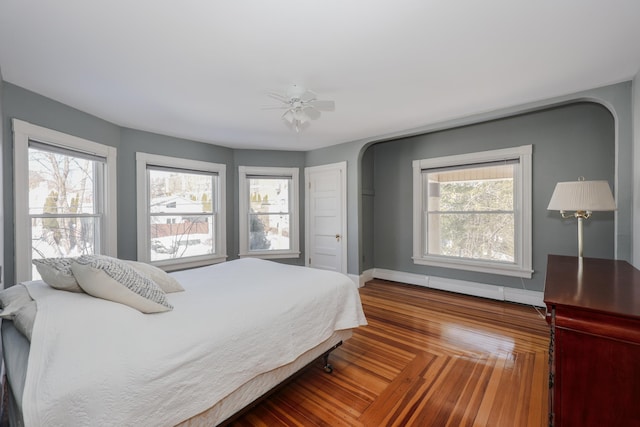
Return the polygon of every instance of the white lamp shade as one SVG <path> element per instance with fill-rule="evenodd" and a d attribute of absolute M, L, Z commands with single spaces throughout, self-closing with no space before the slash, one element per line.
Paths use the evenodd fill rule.
<path fill-rule="evenodd" d="M 616 205 L 610 188 L 607 181 L 572 181 L 570 182 L 559 182 L 556 186 L 548 206 L 548 210 L 565 211 L 611 211 L 616 210 Z"/>

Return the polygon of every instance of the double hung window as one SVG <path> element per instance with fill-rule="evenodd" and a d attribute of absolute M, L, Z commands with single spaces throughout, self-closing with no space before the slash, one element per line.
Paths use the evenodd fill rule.
<path fill-rule="evenodd" d="M 298 168 L 287 168 L 253 167 L 239 166 L 239 201 L 240 257 L 252 256 L 264 258 L 294 258 L 299 256 L 298 203 L 298 183 L 299 175 Z"/>
<path fill-rule="evenodd" d="M 531 145 L 512 149 L 500 150 L 464 155 L 414 161 L 414 226 L 417 231 L 414 235 L 414 263 L 524 277 L 531 277 L 531 226 L 530 222 L 531 190 Z"/>
<path fill-rule="evenodd" d="M 138 259 L 164 266 L 169 269 L 189 267 L 223 261 L 226 257 L 225 225 L 223 204 L 224 198 L 225 165 L 160 156 L 143 153 L 137 153 L 138 192 L 143 196 L 138 198 Z"/>
<path fill-rule="evenodd" d="M 18 281 L 40 278 L 32 263 L 33 259 L 80 256 L 86 254 L 116 254 L 115 171 L 116 152 L 114 148 L 13 119 L 15 146 L 15 164 L 16 260 L 16 277 Z"/>

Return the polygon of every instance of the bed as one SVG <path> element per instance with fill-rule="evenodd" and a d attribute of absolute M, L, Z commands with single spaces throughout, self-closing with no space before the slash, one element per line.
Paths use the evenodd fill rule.
<path fill-rule="evenodd" d="M 3 321 L 2 334 L 12 425 L 94 425 L 211 426 L 223 422 L 316 359 L 325 355 L 350 337 L 353 329 L 366 324 L 357 289 L 351 280 L 342 274 L 254 259 L 242 259 L 211 266 L 171 273 L 186 291 L 166 294 L 173 310 L 154 314 L 144 314 L 125 305 L 80 293 L 55 290 L 42 281 L 29 282 L 24 285 L 38 306 L 29 341 L 11 322 Z"/>

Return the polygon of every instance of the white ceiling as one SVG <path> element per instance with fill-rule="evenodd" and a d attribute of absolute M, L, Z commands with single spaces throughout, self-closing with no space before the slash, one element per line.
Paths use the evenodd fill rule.
<path fill-rule="evenodd" d="M 1 0 L 0 5 L 0 67 L 4 80 L 122 126 L 236 148 L 308 150 L 356 140 L 369 140 L 447 120 L 632 79 L 640 68 L 640 0 L 459 0 L 226 0 L 91 0 Z M 320 98 L 336 100 L 335 112 L 326 112 L 299 135 L 287 128 L 280 119 L 281 111 L 261 109 L 278 103 L 265 95 L 269 91 L 285 91 L 290 84 L 302 85 L 317 92 Z"/>

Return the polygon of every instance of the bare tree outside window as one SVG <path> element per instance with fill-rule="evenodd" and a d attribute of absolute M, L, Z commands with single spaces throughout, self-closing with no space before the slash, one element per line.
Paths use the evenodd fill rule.
<path fill-rule="evenodd" d="M 104 162 L 77 156 L 71 151 L 67 153 L 53 152 L 42 149 L 30 147 L 28 152 L 29 170 L 29 214 L 31 219 L 32 259 L 75 256 L 95 253 L 97 245 L 96 238 L 96 229 L 99 225 L 102 213 L 98 209 L 101 204 L 97 199 L 94 190 L 97 176 L 102 170 Z"/>
<path fill-rule="evenodd" d="M 512 164 L 462 168 L 446 171 L 436 171 L 427 173 L 428 187 L 427 238 L 427 254 L 463 258 L 510 262 L 514 261 L 515 253 L 514 168 Z"/>

